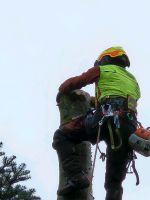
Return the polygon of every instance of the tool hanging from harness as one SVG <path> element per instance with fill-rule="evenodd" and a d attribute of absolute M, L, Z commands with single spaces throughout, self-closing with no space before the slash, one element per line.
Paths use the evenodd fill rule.
<path fill-rule="evenodd" d="M 137 157 L 134 151 L 129 155 L 129 161 L 127 167 L 127 173 L 132 174 L 134 173 L 136 177 L 136 185 L 139 185 L 140 182 L 138 173 L 135 166 L 135 159 L 137 159 Z"/>
<path fill-rule="evenodd" d="M 149 127 L 145 129 L 142 125 L 142 124 L 138 122 L 138 125 L 136 130 L 135 133 L 132 134 L 129 138 L 129 143 L 132 148 L 137 152 L 142 155 L 146 157 L 149 157 L 150 155 L 150 127 Z"/>

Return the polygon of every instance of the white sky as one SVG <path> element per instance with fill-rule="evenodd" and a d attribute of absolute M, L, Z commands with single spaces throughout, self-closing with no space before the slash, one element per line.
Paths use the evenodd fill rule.
<path fill-rule="evenodd" d="M 149 61 L 150 53 L 149 51 L 150 41 L 149 37 L 150 33 L 149 23 L 150 15 L 149 9 L 150 5 L 149 0 L 138 1 L 132 0 L 121 1 L 81 0 L 72 1 L 66 0 L 49 0 L 1 0 L 0 3 L 0 135 L 4 145 L 4 149 L 9 156 L 13 154 L 17 156 L 17 163 L 25 162 L 27 165 L 27 169 L 31 170 L 32 179 L 25 184 L 29 187 L 34 187 L 37 191 L 37 195 L 41 196 L 42 200 L 55 200 L 58 181 L 58 162 L 56 153 L 51 147 L 53 134 L 59 125 L 59 113 L 55 101 L 55 97 L 57 93 L 59 85 L 66 79 L 72 76 L 78 75 L 82 72 L 93 66 L 95 60 L 101 51 L 113 45 L 122 45 L 127 52 L 131 61 L 131 66 L 130 70 L 137 78 L 141 87 L 142 97 L 139 103 L 139 118 L 145 127 L 149 126 L 150 121 L 149 104 L 150 100 L 149 89 L 149 76 L 150 70 Z M 123 200 L 148 200 L 149 188 L 149 172 L 150 160 L 139 155 L 136 164 L 140 177 L 141 183 L 137 188 L 135 185 L 135 177 L 132 175 L 128 175 L 124 183 L 124 195 Z M 94 195 L 96 200 L 100 199 L 104 199 L 105 193 L 103 188 L 105 164 L 100 161 L 97 161 L 94 184 Z M 85 88 L 90 94 L 94 94 L 94 86 L 89 86 Z M 101 148 L 105 149 L 104 144 Z"/>

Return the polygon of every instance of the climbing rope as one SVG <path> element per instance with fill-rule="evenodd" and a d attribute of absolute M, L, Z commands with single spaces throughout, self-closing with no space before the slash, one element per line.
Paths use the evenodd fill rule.
<path fill-rule="evenodd" d="M 96 146 L 94 156 L 93 165 L 91 175 L 91 183 L 93 178 L 95 166 L 97 153 L 99 140 L 100 136 L 100 134 L 101 126 L 99 122 L 98 134 L 97 135 Z"/>

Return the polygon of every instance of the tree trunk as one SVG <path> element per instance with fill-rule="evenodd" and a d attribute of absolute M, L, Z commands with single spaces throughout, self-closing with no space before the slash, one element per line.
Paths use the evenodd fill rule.
<path fill-rule="evenodd" d="M 86 173 L 87 171 L 89 177 L 91 177 L 91 170 L 92 166 L 91 155 L 91 148 L 90 143 L 86 142 L 84 142 L 76 146 L 76 149 L 80 156 L 81 163 L 83 167 L 83 169 L 86 169 Z M 94 199 L 92 195 L 92 183 L 90 187 L 86 189 L 80 190 L 72 194 L 71 194 L 64 196 L 58 196 L 57 200 L 92 200 Z M 64 175 L 64 172 L 61 166 L 61 163 L 59 163 L 59 187 L 60 187 L 66 183 L 66 179 Z"/>
<path fill-rule="evenodd" d="M 68 95 L 59 95 L 58 94 L 57 99 L 59 102 L 60 120 L 60 124 L 63 124 L 67 122 L 71 119 L 75 117 L 77 117 L 81 115 L 85 115 L 88 110 L 90 107 L 90 96 L 89 94 L 85 92 L 80 90 L 75 90 L 77 91 L 73 93 Z M 90 179 L 91 177 L 92 164 L 91 153 L 91 144 L 88 142 L 83 142 L 80 144 L 76 145 L 76 150 L 79 155 L 80 162 L 83 168 L 87 173 Z M 77 191 L 77 192 L 63 196 L 59 196 L 58 195 L 57 200 L 92 200 L 94 199 L 92 195 L 92 183 L 89 188 Z M 59 163 L 59 186 L 61 189 L 61 186 L 66 184 L 66 178 L 60 162 Z"/>

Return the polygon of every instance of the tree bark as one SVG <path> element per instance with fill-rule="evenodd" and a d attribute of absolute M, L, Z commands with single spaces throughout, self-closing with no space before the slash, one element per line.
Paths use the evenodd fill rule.
<path fill-rule="evenodd" d="M 91 170 L 92 166 L 91 155 L 91 148 L 90 143 L 86 142 L 84 142 L 76 146 L 76 150 L 80 155 L 80 161 L 83 167 L 83 169 L 86 169 L 86 171 L 89 177 L 91 177 Z M 90 187 L 86 189 L 80 190 L 72 194 L 71 194 L 64 196 L 58 196 L 57 200 L 92 200 L 94 199 L 92 193 L 92 183 Z M 66 176 L 65 178 L 64 172 L 61 166 L 61 163 L 59 163 L 59 187 L 60 187 L 66 183 Z"/>
<path fill-rule="evenodd" d="M 76 92 L 68 95 L 59 95 L 59 102 L 60 120 L 60 124 L 66 123 L 70 119 L 74 117 L 80 116 L 82 113 L 84 116 L 90 107 L 90 96 L 89 94 L 85 92 L 80 90 L 76 90 Z M 83 168 L 86 172 L 88 175 L 90 179 L 91 177 L 92 166 L 91 151 L 91 144 L 88 142 L 83 142 L 80 144 L 76 145 L 76 150 L 79 155 L 80 162 Z M 63 196 L 59 196 L 58 195 L 57 200 L 93 200 L 94 198 L 92 195 L 92 183 L 89 188 L 77 191 L 77 192 Z M 63 185 L 65 185 L 67 180 L 66 179 L 64 172 L 62 168 L 61 162 L 59 162 L 59 185 L 60 189 Z"/>

